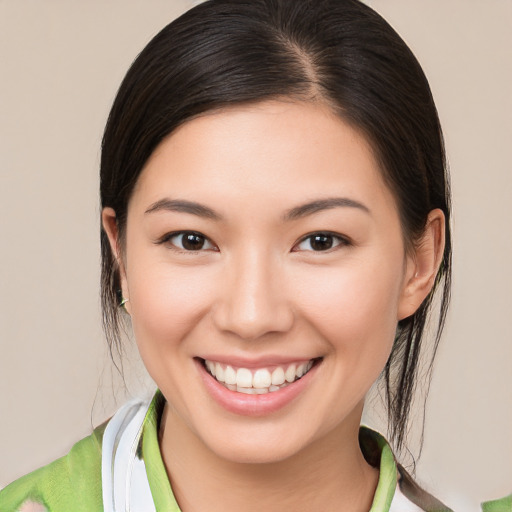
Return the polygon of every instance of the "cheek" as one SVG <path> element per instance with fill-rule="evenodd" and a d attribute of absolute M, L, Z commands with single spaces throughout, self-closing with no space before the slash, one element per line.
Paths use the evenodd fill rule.
<path fill-rule="evenodd" d="M 137 259 L 137 265 L 127 269 L 130 299 L 132 324 L 135 336 L 141 355 L 145 359 L 145 355 L 151 353 L 162 353 L 166 350 L 176 348 L 183 339 L 197 324 L 210 300 L 210 287 L 212 279 L 206 279 L 203 271 L 197 268 L 172 266 L 165 262 L 152 260 L 150 264 L 144 264 L 143 259 Z"/>
<path fill-rule="evenodd" d="M 364 357 L 386 361 L 393 342 L 397 323 L 397 314 L 401 277 L 401 269 L 397 266 L 391 268 L 365 261 L 359 261 L 339 269 L 328 268 L 318 269 L 302 276 L 301 280 L 295 279 L 302 284 L 294 293 L 300 302 L 304 316 L 308 319 L 330 344 L 336 352 L 355 360 Z"/>

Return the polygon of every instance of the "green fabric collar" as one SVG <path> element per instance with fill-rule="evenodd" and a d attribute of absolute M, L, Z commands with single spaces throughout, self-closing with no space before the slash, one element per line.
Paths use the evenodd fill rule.
<path fill-rule="evenodd" d="M 181 512 L 173 493 L 161 455 L 158 439 L 158 434 L 160 419 L 162 415 L 165 403 L 165 399 L 160 390 L 157 390 L 144 420 L 142 442 L 142 450 L 143 458 L 146 462 L 146 470 L 151 491 L 157 512 Z M 397 483 L 397 468 L 393 454 L 389 445 L 383 436 L 367 427 L 361 426 L 359 437 L 362 452 L 369 463 L 380 468 L 379 481 L 370 512 L 388 512 L 394 495 Z"/>
<path fill-rule="evenodd" d="M 150 405 L 143 424 L 142 445 L 142 452 L 151 491 L 157 512 L 181 512 L 173 494 L 164 464 L 161 455 L 158 438 L 158 434 L 160 419 L 162 415 L 165 403 L 165 398 L 158 389 Z"/>
<path fill-rule="evenodd" d="M 379 468 L 379 479 L 378 484 L 370 512 L 388 512 L 392 502 L 397 484 L 397 467 L 394 456 L 390 447 L 385 438 L 380 434 L 362 425 L 360 428 L 359 438 L 361 449 L 367 461 L 372 465 Z"/>

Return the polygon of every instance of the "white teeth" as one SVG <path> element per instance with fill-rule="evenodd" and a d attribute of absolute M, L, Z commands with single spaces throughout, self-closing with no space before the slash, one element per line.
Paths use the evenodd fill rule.
<path fill-rule="evenodd" d="M 220 382 L 224 382 L 224 371 L 220 363 L 216 363 L 215 366 L 215 375 L 216 379 Z"/>
<path fill-rule="evenodd" d="M 237 387 L 250 388 L 252 387 L 252 374 L 249 369 L 243 368 L 239 368 L 237 371 L 236 377 L 236 381 Z"/>
<path fill-rule="evenodd" d="M 227 366 L 225 371 L 224 374 L 224 380 L 226 384 L 231 385 L 236 385 L 237 379 L 237 374 L 235 371 L 231 366 Z"/>
<path fill-rule="evenodd" d="M 313 359 L 306 363 L 291 364 L 285 369 L 279 366 L 275 367 L 273 371 L 263 368 L 255 370 L 253 375 L 251 370 L 244 368 L 235 369 L 230 365 L 223 366 L 221 363 L 205 360 L 205 365 L 208 370 L 216 380 L 232 391 L 235 391 L 248 394 L 264 394 L 270 392 L 274 392 L 279 390 L 300 378 L 312 368 L 313 364 Z"/>
<path fill-rule="evenodd" d="M 272 384 L 272 380 L 271 375 L 269 371 L 265 369 L 260 369 L 255 372 L 252 383 L 253 388 L 268 388 Z"/>
<path fill-rule="evenodd" d="M 282 385 L 285 381 L 285 375 L 284 371 L 281 367 L 277 367 L 272 373 L 271 380 L 272 385 L 277 386 Z"/>
<path fill-rule="evenodd" d="M 237 392 L 240 392 L 246 394 L 256 394 L 256 392 L 257 390 L 251 387 L 243 387 L 237 386 L 236 389 Z"/>
<path fill-rule="evenodd" d="M 296 377 L 296 368 L 295 364 L 293 364 L 289 366 L 286 371 L 285 374 L 286 381 L 290 383 L 294 381 Z"/>

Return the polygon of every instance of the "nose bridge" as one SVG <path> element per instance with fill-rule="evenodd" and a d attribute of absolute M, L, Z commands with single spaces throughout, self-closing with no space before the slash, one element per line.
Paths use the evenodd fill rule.
<path fill-rule="evenodd" d="M 271 332 L 283 332 L 289 329 L 293 321 L 293 314 L 287 299 L 281 269 L 279 263 L 269 250 L 246 246 L 233 255 L 226 267 L 224 284 L 216 312 L 216 324 L 222 330 L 232 332 L 245 339 L 255 339 Z"/>

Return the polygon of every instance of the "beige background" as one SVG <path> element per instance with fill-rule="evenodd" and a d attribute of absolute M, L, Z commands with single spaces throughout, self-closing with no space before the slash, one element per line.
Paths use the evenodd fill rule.
<path fill-rule="evenodd" d="M 0 486 L 61 455 L 114 410 L 116 389 L 121 389 L 108 359 L 100 329 L 98 290 L 99 260 L 98 165 L 101 134 L 111 102 L 126 69 L 140 49 L 160 28 L 194 2 L 183 0 L 99 0 L 83 2 L 64 0 L 0 0 Z M 477 510 L 477 501 L 512 493 L 512 176 L 510 147 L 512 142 L 512 0 L 375 0 L 369 2 L 397 29 L 417 55 L 429 77 L 444 128 L 453 181 L 455 256 L 454 291 L 451 312 L 441 347 L 428 406 L 424 451 L 417 468 L 418 479 L 459 511 Z M 127 369 L 131 393 L 142 393 L 144 376 L 133 355 Z M 420 438 L 419 422 L 412 439 Z M 127 396 L 119 390 L 118 404 Z"/>

